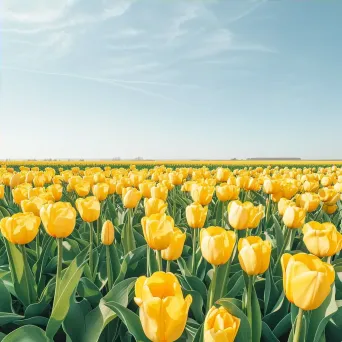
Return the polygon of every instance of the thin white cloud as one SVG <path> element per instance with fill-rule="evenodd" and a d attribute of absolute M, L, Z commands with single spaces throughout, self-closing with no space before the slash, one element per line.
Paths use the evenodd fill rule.
<path fill-rule="evenodd" d="M 228 23 L 233 23 L 238 21 L 250 15 L 251 14 L 267 1 L 268 0 L 256 0 L 258 1 L 253 1 L 254 4 L 250 7 L 236 16 L 228 20 Z"/>

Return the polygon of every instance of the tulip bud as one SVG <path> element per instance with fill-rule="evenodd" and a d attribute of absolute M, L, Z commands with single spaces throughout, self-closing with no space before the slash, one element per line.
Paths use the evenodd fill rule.
<path fill-rule="evenodd" d="M 297 204 L 292 201 L 285 198 L 281 198 L 278 203 L 278 211 L 280 216 L 283 216 L 287 207 L 292 206 L 297 206 L 295 205 Z"/>
<path fill-rule="evenodd" d="M 144 202 L 145 212 L 145 216 L 151 216 L 152 214 L 165 213 L 165 212 L 167 208 L 167 203 L 166 203 L 160 199 L 156 198 L 148 198 L 150 199 L 145 198 Z"/>
<path fill-rule="evenodd" d="M 318 207 L 320 203 L 320 198 L 318 194 L 312 193 L 306 193 L 299 195 L 296 200 L 296 205 L 304 209 L 309 213 L 315 211 Z"/>
<path fill-rule="evenodd" d="M 93 186 L 92 191 L 94 195 L 100 202 L 104 201 L 107 197 L 108 196 L 109 186 L 108 184 L 103 182 L 104 183 L 98 183 Z"/>
<path fill-rule="evenodd" d="M 42 198 L 38 197 L 33 197 L 33 198 L 26 200 L 21 201 L 21 208 L 24 213 L 27 212 L 32 212 L 35 216 L 39 216 L 41 207 L 46 203 L 46 200 Z"/>
<path fill-rule="evenodd" d="M 324 212 L 330 215 L 334 214 L 338 208 L 339 207 L 335 204 L 331 205 L 324 204 L 322 208 Z"/>
<path fill-rule="evenodd" d="M 173 260 L 177 260 L 181 255 L 183 250 L 184 244 L 186 238 L 186 234 L 182 232 L 179 228 L 175 227 L 174 227 L 170 245 L 166 248 L 167 249 L 162 250 L 162 258 L 169 261 Z"/>
<path fill-rule="evenodd" d="M 194 201 L 202 205 L 208 205 L 212 200 L 213 195 L 214 191 L 214 187 L 196 184 L 194 184 L 191 189 L 191 196 Z"/>
<path fill-rule="evenodd" d="M 334 282 L 335 278 L 335 272 L 333 266 L 322 261 L 316 256 L 303 253 L 300 253 L 293 255 L 286 253 L 281 256 L 281 262 L 283 274 L 283 287 L 287 299 L 298 307 L 304 310 L 314 310 L 320 306 L 329 294 L 331 290 L 331 286 Z"/>
<path fill-rule="evenodd" d="M 161 200 L 166 201 L 168 194 L 168 189 L 167 187 L 160 184 L 156 185 L 158 186 L 153 186 L 151 189 L 151 197 L 156 198 L 163 199 Z"/>
<path fill-rule="evenodd" d="M 208 210 L 207 206 L 203 207 L 198 203 L 192 203 L 192 204 L 186 207 L 186 217 L 188 225 L 192 228 L 203 228 L 204 225 L 206 220 Z"/>
<path fill-rule="evenodd" d="M 123 203 L 124 207 L 129 208 L 135 208 L 138 204 L 142 196 L 141 192 L 135 188 L 129 188 L 124 188 L 122 191 Z"/>
<path fill-rule="evenodd" d="M 101 240 L 104 246 L 105 245 L 111 245 L 114 241 L 115 236 L 114 227 L 111 221 L 110 220 L 106 220 L 108 221 L 105 221 L 102 227 L 101 236 Z"/>
<path fill-rule="evenodd" d="M 239 254 L 238 256 L 241 267 L 248 275 L 254 275 L 263 274 L 268 269 L 270 262 L 271 251 L 272 247 L 270 241 L 263 241 L 260 237 L 256 236 L 250 236 L 248 237 L 239 239 L 238 246 Z"/>
<path fill-rule="evenodd" d="M 89 182 L 82 180 L 82 181 L 76 184 L 75 186 L 75 190 L 78 196 L 83 197 L 87 196 L 89 194 L 91 185 Z"/>
<path fill-rule="evenodd" d="M 51 193 L 54 199 L 55 202 L 60 201 L 60 200 L 62 197 L 63 193 L 63 189 L 62 185 L 58 184 L 53 184 L 46 188 L 47 192 Z"/>
<path fill-rule="evenodd" d="M 78 198 L 76 201 L 76 207 L 83 221 L 88 222 L 93 222 L 97 220 L 99 218 L 100 214 L 100 203 L 95 196 L 90 196 L 83 199 L 84 198 Z"/>
<path fill-rule="evenodd" d="M 304 225 L 306 214 L 306 210 L 295 206 L 289 206 L 285 211 L 283 218 L 283 221 L 287 228 L 300 228 Z"/>
<path fill-rule="evenodd" d="M 15 214 L 10 217 L 5 217 L 1 219 L 0 224 L 1 232 L 4 237 L 10 242 L 14 244 L 18 244 L 23 245 L 32 242 L 38 233 L 39 229 L 40 221 L 41 221 L 39 217 L 35 216 L 31 211 L 27 213 L 19 213 Z"/>
<path fill-rule="evenodd" d="M 218 198 L 221 202 L 225 202 L 230 200 L 234 200 L 238 199 L 240 189 L 236 186 L 235 185 L 221 184 L 221 185 L 216 187 L 216 194 Z"/>
<path fill-rule="evenodd" d="M 235 244 L 236 238 L 234 231 L 228 231 L 223 228 L 219 227 L 210 227 L 201 229 L 200 236 L 200 243 L 201 251 L 203 256 L 210 264 L 215 265 L 221 265 L 226 263 L 229 259 L 232 253 Z"/>

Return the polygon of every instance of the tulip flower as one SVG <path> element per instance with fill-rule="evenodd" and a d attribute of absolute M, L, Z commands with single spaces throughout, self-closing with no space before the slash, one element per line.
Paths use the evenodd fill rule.
<path fill-rule="evenodd" d="M 232 315 L 223 307 L 216 308 L 215 306 L 212 306 L 206 316 L 204 323 L 204 334 L 203 341 L 206 342 L 224 341 L 225 342 L 234 342 L 240 326 L 240 319 Z"/>
<path fill-rule="evenodd" d="M 62 185 L 58 184 L 55 184 L 51 185 L 46 188 L 47 192 L 51 193 L 54 199 L 55 202 L 60 201 L 60 200 L 62 197 L 63 193 L 63 189 Z"/>
<path fill-rule="evenodd" d="M 109 189 L 109 185 L 107 183 L 103 182 L 104 183 L 96 183 L 92 188 L 93 195 L 101 202 L 105 200 L 107 198 Z"/>
<path fill-rule="evenodd" d="M 216 194 L 218 198 L 221 202 L 225 202 L 231 200 L 237 200 L 239 196 L 239 188 L 236 186 L 234 185 L 222 184 L 221 185 L 216 187 Z"/>
<path fill-rule="evenodd" d="M 338 208 L 339 207 L 335 204 L 331 205 L 324 204 L 322 208 L 324 212 L 330 215 L 334 214 Z"/>
<path fill-rule="evenodd" d="M 150 215 L 161 213 L 161 214 L 165 213 L 165 212 L 167 208 L 167 202 L 166 204 L 163 200 L 156 198 L 145 198 L 144 203 L 145 212 L 145 216 L 152 216 Z"/>
<path fill-rule="evenodd" d="M 184 299 L 179 281 L 173 273 L 155 272 L 152 276 L 148 278 L 144 276 L 138 278 L 135 285 L 135 296 L 134 301 L 139 307 L 139 313 L 140 319 L 145 335 L 153 342 L 167 341 L 172 342 L 178 340 L 182 334 L 184 330 L 188 316 L 188 312 L 192 301 L 191 295 L 187 295 Z"/>
<path fill-rule="evenodd" d="M 266 179 L 263 184 L 263 191 L 267 194 L 272 194 L 279 193 L 281 190 L 281 185 L 279 181 L 280 180 Z"/>
<path fill-rule="evenodd" d="M 317 181 L 311 181 L 311 182 L 307 180 L 303 184 L 303 188 L 305 192 L 317 192 L 319 188 L 319 182 Z"/>
<path fill-rule="evenodd" d="M 324 204 L 331 206 L 335 204 L 339 201 L 340 197 L 340 194 L 332 188 L 323 188 L 319 190 L 318 194 L 322 202 L 324 202 Z"/>
<path fill-rule="evenodd" d="M 314 221 L 312 221 L 305 224 L 302 231 L 304 235 L 303 240 L 308 250 L 313 254 L 319 257 L 329 257 L 339 253 L 342 247 L 342 235 L 338 232 L 336 228 L 333 224 L 329 222 L 321 223 Z"/>
<path fill-rule="evenodd" d="M 29 243 L 33 241 L 38 234 L 40 222 L 40 218 L 36 216 L 31 212 L 25 213 L 19 213 L 15 214 L 10 217 L 6 217 L 2 218 L 0 222 L 1 232 L 4 237 L 10 242 L 14 244 L 24 245 Z"/>
<path fill-rule="evenodd" d="M 75 190 L 76 185 L 81 182 L 82 182 L 82 177 L 80 176 L 71 176 L 68 180 L 68 184 L 71 190 Z"/>
<path fill-rule="evenodd" d="M 288 206 L 285 211 L 283 217 L 283 221 L 287 228 L 300 228 L 304 225 L 306 214 L 306 213 L 305 209 L 294 206 Z"/>
<path fill-rule="evenodd" d="M 195 184 L 194 184 L 191 189 L 191 196 L 194 201 L 202 205 L 208 205 L 212 200 L 213 195 L 214 191 L 214 187 L 210 186 Z"/>
<path fill-rule="evenodd" d="M 182 232 L 179 228 L 175 227 L 174 226 L 170 245 L 165 249 L 161 251 L 162 258 L 167 261 L 167 271 L 169 271 L 170 264 L 169 261 L 176 260 L 181 256 L 183 249 L 186 237 L 186 234 Z"/>
<path fill-rule="evenodd" d="M 216 174 L 216 178 L 218 182 L 227 182 L 228 179 L 231 173 L 232 172 L 228 169 L 225 169 L 221 167 L 220 166 L 217 170 Z"/>
<path fill-rule="evenodd" d="M 153 186 L 151 189 L 151 197 L 156 198 L 163 199 L 161 200 L 166 201 L 168 194 L 168 189 L 167 187 L 162 185 L 163 184 L 158 184 L 157 186 Z"/>
<path fill-rule="evenodd" d="M 136 207 L 138 204 L 142 196 L 142 193 L 138 190 L 135 188 L 127 187 L 129 188 L 123 188 L 122 192 L 123 202 L 124 207 L 131 209 Z"/>
<path fill-rule="evenodd" d="M 82 180 L 82 181 L 76 184 L 75 186 L 75 190 L 78 196 L 83 197 L 87 196 L 88 195 L 90 191 L 91 185 L 89 182 Z"/>
<path fill-rule="evenodd" d="M 5 194 L 4 189 L 4 185 L 0 184 L 0 200 L 2 200 L 4 198 Z"/>
<path fill-rule="evenodd" d="M 116 191 L 116 184 L 115 180 L 110 178 L 106 178 L 106 180 L 105 180 L 109 188 L 108 189 L 108 195 L 113 195 Z"/>
<path fill-rule="evenodd" d="M 142 194 L 142 197 L 147 198 L 151 198 L 151 190 L 154 185 L 155 187 L 155 183 L 154 182 L 145 180 L 145 181 L 139 184 L 139 189 Z"/>
<path fill-rule="evenodd" d="M 183 181 L 183 174 L 179 172 L 172 172 L 167 176 L 169 176 L 169 180 L 171 184 L 176 185 L 181 185 Z"/>
<path fill-rule="evenodd" d="M 318 207 L 321 201 L 319 195 L 315 193 L 306 193 L 299 195 L 296 199 L 296 205 L 304 209 L 309 213 L 315 211 Z"/>
<path fill-rule="evenodd" d="M 106 251 L 106 266 L 108 282 L 108 290 L 109 292 L 113 285 L 113 283 L 111 266 L 110 245 L 114 242 L 115 236 L 114 226 L 110 220 L 106 220 L 108 221 L 105 221 L 102 227 L 101 236 L 101 240 L 103 245 L 105 245 Z"/>
<path fill-rule="evenodd" d="M 270 241 L 263 241 L 260 237 L 256 236 L 251 236 L 239 239 L 238 244 L 238 248 L 239 254 L 238 256 L 241 267 L 249 276 L 254 275 L 263 274 L 268 269 L 270 262 L 271 251 L 272 247 Z"/>
<path fill-rule="evenodd" d="M 28 187 L 24 186 L 21 184 L 12 190 L 13 201 L 18 205 L 20 205 L 21 201 L 27 199 L 28 199 Z"/>
<path fill-rule="evenodd" d="M 278 203 L 278 211 L 280 216 L 283 216 L 286 210 L 289 206 L 296 206 L 296 203 L 292 201 L 285 198 L 281 198 Z"/>
<path fill-rule="evenodd" d="M 33 179 L 33 183 L 35 187 L 43 187 L 45 184 L 45 179 L 44 174 L 37 174 Z"/>
<path fill-rule="evenodd" d="M 42 198 L 38 197 L 33 197 L 33 198 L 26 200 L 21 201 L 21 208 L 24 213 L 27 212 L 32 212 L 35 216 L 39 216 L 41 207 L 46 203 L 46 200 Z"/>

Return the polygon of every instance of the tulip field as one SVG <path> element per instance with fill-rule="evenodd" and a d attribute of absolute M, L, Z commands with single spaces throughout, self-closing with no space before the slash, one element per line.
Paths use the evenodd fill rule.
<path fill-rule="evenodd" d="M 341 233 L 342 207 L 342 165 L 330 163 L 300 162 L 294 164 L 283 162 L 205 163 L 196 162 L 168 163 L 139 162 L 134 165 L 117 162 L 99 164 L 88 162 L 4 162 L 0 169 L 0 342 L 42 342 L 53 341 L 82 342 L 146 341 L 161 342 L 183 341 L 206 342 L 257 342 L 261 341 L 322 342 L 342 341 L 342 237 Z"/>

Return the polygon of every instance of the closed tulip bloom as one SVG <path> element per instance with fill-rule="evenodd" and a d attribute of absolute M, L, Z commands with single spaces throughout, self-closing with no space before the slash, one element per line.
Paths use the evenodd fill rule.
<path fill-rule="evenodd" d="M 210 264 L 215 265 L 221 265 L 226 263 L 229 259 L 232 253 L 235 243 L 236 237 L 233 231 L 228 231 L 223 228 L 219 227 L 210 227 L 201 229 L 200 236 L 200 243 L 201 251 L 203 256 Z"/>
<path fill-rule="evenodd" d="M 172 260 L 176 260 L 181 256 L 183 249 L 186 237 L 186 234 L 182 232 L 179 228 L 175 227 L 174 227 L 170 245 L 166 248 L 167 249 L 162 250 L 162 258 L 165 260 L 171 261 Z"/>
<path fill-rule="evenodd" d="M 184 299 L 179 281 L 173 273 L 155 272 L 149 278 L 142 276 L 137 279 L 135 286 L 135 296 L 134 301 L 139 307 L 139 316 L 145 335 L 153 342 L 172 342 L 178 340 L 184 330 L 188 316 L 188 312 L 192 301 L 191 295 L 187 295 Z"/>
<path fill-rule="evenodd" d="M 305 192 L 317 192 L 319 188 L 319 182 L 317 181 L 305 181 L 303 184 L 303 188 Z"/>
<path fill-rule="evenodd" d="M 93 195 L 101 202 L 105 200 L 108 196 L 109 186 L 107 183 L 98 183 L 94 185 L 92 189 Z"/>
<path fill-rule="evenodd" d="M 25 178 L 25 182 L 28 183 L 32 183 L 35 175 L 34 172 L 30 171 L 26 173 Z"/>
<path fill-rule="evenodd" d="M 296 200 L 296 205 L 304 209 L 308 212 L 312 212 L 316 210 L 320 204 L 321 201 L 319 195 L 315 193 L 306 193 L 299 195 Z"/>
<path fill-rule="evenodd" d="M 163 199 L 161 200 L 166 201 L 168 194 L 168 189 L 167 187 L 160 184 L 158 184 L 158 185 L 151 188 L 151 197 L 156 198 Z"/>
<path fill-rule="evenodd" d="M 78 198 L 76 201 L 76 207 L 83 221 L 87 222 L 91 222 L 95 221 L 99 218 L 100 214 L 100 203 L 95 196 L 90 196 L 83 199 L 84 198 Z"/>
<path fill-rule="evenodd" d="M 321 200 L 323 202 L 327 205 L 332 205 L 336 204 L 339 200 L 340 198 L 340 194 L 332 188 L 321 188 L 318 193 Z"/>
<path fill-rule="evenodd" d="M 174 221 L 171 217 L 164 214 L 154 214 L 148 217 L 147 216 L 143 217 L 141 221 L 144 235 L 146 241 L 150 248 L 157 250 L 163 250 L 167 248 L 171 244 L 173 232 L 174 225 Z"/>
<path fill-rule="evenodd" d="M 203 228 L 204 225 L 206 220 L 208 209 L 207 205 L 204 207 L 198 203 L 193 203 L 186 207 L 186 219 L 189 226 L 189 227 L 194 228 Z"/>
<path fill-rule="evenodd" d="M 258 179 L 257 178 L 249 177 L 249 180 L 246 186 L 246 190 L 251 191 L 259 191 L 261 188 L 261 184 L 260 184 Z"/>
<path fill-rule="evenodd" d="M 3 199 L 4 197 L 4 185 L 0 184 L 0 199 Z"/>
<path fill-rule="evenodd" d="M 288 199 L 292 199 L 298 191 L 299 190 L 298 188 L 295 184 L 289 183 L 285 183 L 282 188 L 283 196 L 284 197 Z"/>
<path fill-rule="evenodd" d="M 247 228 L 252 229 L 257 228 L 261 220 L 264 216 L 264 208 L 261 204 L 257 206 L 255 206 L 250 202 L 245 202 L 244 205 L 246 205 L 249 211 L 249 216 L 248 221 Z"/>
<path fill-rule="evenodd" d="M 75 186 L 79 183 L 82 182 L 82 177 L 80 176 L 73 176 L 68 179 L 68 183 L 71 189 L 74 190 L 75 190 Z"/>
<path fill-rule="evenodd" d="M 221 184 L 221 185 L 216 187 L 216 194 L 218 198 L 221 202 L 225 202 L 230 200 L 234 200 L 238 199 L 240 189 L 236 186 L 235 185 Z"/>
<path fill-rule="evenodd" d="M 21 208 L 24 213 L 27 212 L 32 212 L 35 216 L 39 216 L 41 207 L 46 203 L 46 200 L 42 198 L 38 197 L 33 197 L 33 198 L 26 200 L 21 201 Z"/>
<path fill-rule="evenodd" d="M 272 247 L 270 241 L 263 241 L 260 237 L 256 236 L 250 236 L 248 237 L 239 239 L 238 244 L 239 255 L 238 256 L 241 267 L 248 275 L 254 275 L 263 274 L 268 269 L 270 262 L 271 251 Z"/>
<path fill-rule="evenodd" d="M 108 195 L 111 195 L 115 193 L 116 191 L 116 184 L 115 180 L 110 178 L 106 178 L 106 182 L 109 187 L 108 190 Z"/>
<path fill-rule="evenodd" d="M 321 183 L 323 187 L 327 187 L 331 185 L 332 185 L 333 182 L 333 178 L 328 176 L 323 176 L 321 179 Z"/>
<path fill-rule="evenodd" d="M 129 208 L 135 208 L 138 204 L 142 196 L 141 192 L 135 188 L 129 188 L 123 188 L 122 192 L 123 202 L 124 207 Z"/>
<path fill-rule="evenodd" d="M 214 191 L 214 187 L 210 186 L 196 184 L 192 186 L 191 191 L 191 196 L 194 201 L 202 205 L 208 205 L 212 200 L 213 195 Z"/>
<path fill-rule="evenodd" d="M 283 192 L 281 191 L 276 193 L 275 193 L 271 195 L 271 198 L 272 202 L 276 203 L 280 203 L 278 202 L 282 199 L 280 198 L 284 198 L 283 196 Z"/>
<path fill-rule="evenodd" d="M 46 192 L 46 189 L 43 187 L 33 187 L 35 188 L 30 188 L 28 191 L 28 199 L 29 199 L 40 196 L 42 194 Z"/>
<path fill-rule="evenodd" d="M 333 224 L 329 222 L 321 223 L 314 221 L 312 221 L 305 224 L 302 231 L 304 235 L 303 240 L 308 250 L 313 254 L 321 258 L 326 257 L 332 256 L 340 252 L 342 245 L 342 235 L 338 232 L 336 228 Z"/>
<path fill-rule="evenodd" d="M 237 185 L 236 178 L 232 175 L 228 177 L 227 184 L 230 185 Z"/>
<path fill-rule="evenodd" d="M 58 202 L 57 203 L 49 204 L 44 205 L 40 210 L 40 216 L 45 229 L 47 233 L 51 236 L 55 238 L 65 238 L 69 236 L 73 232 L 76 222 L 76 211 L 69 202 Z"/>
<path fill-rule="evenodd" d="M 283 221 L 287 228 L 300 228 L 303 226 L 305 221 L 306 213 L 305 209 L 297 207 L 298 206 L 291 206 L 287 207 L 283 216 Z"/>
<path fill-rule="evenodd" d="M 263 191 L 267 194 L 274 194 L 280 192 L 281 188 L 281 186 L 279 180 L 266 179 L 263 184 Z"/>
<path fill-rule="evenodd" d="M 6 217 L 2 218 L 0 222 L 1 232 L 4 237 L 10 242 L 14 244 L 18 244 L 22 245 L 27 244 L 33 241 L 37 234 L 39 229 L 40 222 L 40 218 L 36 216 L 33 213 L 29 212 L 27 213 L 19 213 L 15 214 L 10 217 Z"/>
<path fill-rule="evenodd" d="M 89 182 L 82 180 L 82 181 L 76 184 L 75 186 L 75 190 L 78 196 L 83 197 L 87 196 L 88 195 L 90 191 L 91 185 Z"/>
<path fill-rule="evenodd" d="M 146 198 L 151 198 L 151 190 L 155 183 L 150 181 L 145 181 L 139 184 L 139 189 L 142 194 L 143 197 Z"/>
<path fill-rule="evenodd" d="M 161 214 L 165 213 L 165 212 L 167 208 L 167 203 L 166 203 L 160 199 L 156 198 L 148 198 L 150 199 L 145 198 L 144 203 L 145 212 L 145 216 L 151 216 L 152 214 L 156 214 L 161 213 Z"/>
<path fill-rule="evenodd" d="M 63 180 L 62 176 L 58 175 L 57 175 L 53 177 L 52 182 L 54 184 L 62 184 Z"/>
<path fill-rule="evenodd" d="M 2 183 L 7 186 L 10 186 L 10 181 L 12 177 L 12 173 L 4 173 L 2 176 Z"/>
<path fill-rule="evenodd" d="M 296 203 L 292 201 L 285 198 L 281 198 L 278 203 L 278 211 L 280 216 L 283 216 L 287 208 L 287 207 L 292 206 L 296 206 Z"/>
<path fill-rule="evenodd" d="M 101 183 L 105 182 L 105 176 L 103 172 L 98 172 L 93 175 L 93 179 L 95 184 L 97 183 Z"/>
<path fill-rule="evenodd" d="M 232 315 L 223 307 L 216 308 L 214 305 L 208 312 L 205 319 L 204 326 L 204 333 L 203 342 L 234 342 L 240 326 L 240 319 Z"/>
<path fill-rule="evenodd" d="M 166 180 L 162 180 L 161 183 L 162 185 L 166 187 L 169 191 L 173 189 L 174 187 L 174 186 L 167 178 Z"/>
<path fill-rule="evenodd" d="M 91 188 L 94 184 L 94 177 L 91 175 L 87 175 L 89 176 L 83 176 L 83 178 L 82 178 L 84 182 L 86 182 L 90 184 L 90 186 Z"/>
<path fill-rule="evenodd" d="M 39 197 L 43 199 L 48 203 L 52 203 L 56 201 L 55 200 L 53 194 L 50 192 L 43 192 L 45 193 L 41 193 L 38 197 Z"/>
<path fill-rule="evenodd" d="M 114 242 L 115 234 L 113 223 L 109 220 L 106 220 L 103 225 L 102 227 L 101 236 L 101 240 L 103 245 L 110 245 Z"/>
<path fill-rule="evenodd" d="M 14 189 L 12 190 L 13 200 L 16 204 L 20 205 L 21 201 L 27 199 L 28 199 L 28 189 L 19 185 Z"/>
<path fill-rule="evenodd" d="M 47 192 L 51 193 L 54 199 L 55 202 L 60 201 L 60 200 L 62 197 L 63 193 L 63 189 L 62 185 L 58 184 L 55 184 L 48 186 L 46 189 Z"/>
<path fill-rule="evenodd" d="M 14 173 L 10 180 L 10 186 L 11 188 L 15 188 L 17 186 L 22 183 L 21 180 L 21 173 L 16 173 L 15 175 Z"/>
<path fill-rule="evenodd" d="M 179 172 L 171 172 L 169 175 L 169 180 L 171 184 L 176 185 L 181 185 L 183 181 L 183 174 Z"/>
<path fill-rule="evenodd" d="M 241 175 L 236 178 L 236 183 L 239 188 L 246 190 L 249 182 L 249 176 L 247 175 Z"/>
<path fill-rule="evenodd" d="M 43 173 L 41 174 L 37 174 L 33 179 L 33 183 L 35 187 L 43 187 L 45 184 L 45 177 Z"/>
<path fill-rule="evenodd" d="M 219 167 L 217 170 L 216 176 L 216 180 L 221 183 L 222 182 L 227 182 L 228 179 L 231 173 L 232 172 L 228 169 L 224 169 L 226 168 Z"/>
<path fill-rule="evenodd" d="M 316 256 L 303 253 L 300 253 L 293 255 L 286 253 L 281 256 L 281 262 L 283 274 L 283 287 L 287 299 L 298 307 L 304 310 L 314 310 L 320 306 L 329 294 L 331 290 L 331 286 L 334 282 L 335 278 L 335 272 L 333 266 L 322 261 Z"/>
<path fill-rule="evenodd" d="M 324 204 L 322 208 L 324 212 L 330 215 L 334 214 L 337 211 L 338 207 L 336 204 L 330 205 Z"/>
<path fill-rule="evenodd" d="M 238 200 L 234 201 L 233 201 L 228 204 L 228 216 L 229 224 L 235 229 L 240 230 L 247 229 L 248 225 L 249 217 L 249 210 L 247 206 L 245 204 Z"/>

